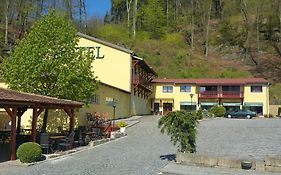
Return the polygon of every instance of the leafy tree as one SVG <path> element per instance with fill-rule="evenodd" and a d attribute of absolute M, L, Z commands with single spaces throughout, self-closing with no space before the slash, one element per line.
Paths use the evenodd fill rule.
<path fill-rule="evenodd" d="M 50 10 L 50 12 L 34 25 L 31 31 L 21 40 L 20 40 L 8 59 L 4 63 L 2 71 L 3 78 L 10 88 L 16 90 L 67 99 L 74 100 L 84 100 L 94 95 L 97 88 L 97 82 L 91 70 L 92 59 L 86 54 L 82 54 L 83 50 L 76 47 L 78 40 L 76 36 L 76 31 L 72 23 L 56 13 L 54 10 Z M 43 124 L 43 132 L 44 130 L 46 124 Z M 44 123 L 46 123 L 48 119 L 44 119 Z"/>
<path fill-rule="evenodd" d="M 183 152 L 188 152 L 192 153 L 196 152 L 196 132 L 197 134 L 196 127 L 198 122 L 197 119 L 197 114 L 194 112 L 178 111 L 174 111 L 176 112 L 170 112 L 166 115 L 161 118 L 158 122 L 158 127 L 161 128 L 161 133 L 167 132 L 167 133 L 171 138 L 171 142 L 175 145 L 179 142 L 180 151 Z"/>
<path fill-rule="evenodd" d="M 144 6 L 143 13 L 143 21 L 144 29 L 149 32 L 151 32 L 151 38 L 160 38 L 163 36 L 164 32 L 163 27 L 165 24 L 165 20 L 164 11 L 159 0 L 148 0 L 147 5 Z"/>

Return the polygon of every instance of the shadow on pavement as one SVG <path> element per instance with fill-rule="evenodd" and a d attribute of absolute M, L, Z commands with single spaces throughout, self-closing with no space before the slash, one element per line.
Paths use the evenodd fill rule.
<path fill-rule="evenodd" d="M 165 155 L 161 155 L 160 158 L 162 160 L 175 161 L 176 161 L 176 155 L 174 154 L 169 154 Z"/>

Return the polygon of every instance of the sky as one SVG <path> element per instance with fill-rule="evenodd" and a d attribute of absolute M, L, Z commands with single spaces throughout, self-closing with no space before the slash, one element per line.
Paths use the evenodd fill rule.
<path fill-rule="evenodd" d="M 111 0 L 87 0 L 85 1 L 86 3 L 86 9 L 88 16 L 99 16 L 103 17 L 106 13 L 107 10 L 108 12 L 111 8 Z"/>

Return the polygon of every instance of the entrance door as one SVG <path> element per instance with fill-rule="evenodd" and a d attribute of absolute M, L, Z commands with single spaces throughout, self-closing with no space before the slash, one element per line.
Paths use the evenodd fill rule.
<path fill-rule="evenodd" d="M 159 103 L 154 103 L 154 111 L 153 109 L 154 113 L 154 114 L 158 114 L 159 112 Z"/>
<path fill-rule="evenodd" d="M 167 114 L 167 113 L 172 111 L 172 108 L 173 104 L 171 103 L 163 103 L 163 115 Z"/>

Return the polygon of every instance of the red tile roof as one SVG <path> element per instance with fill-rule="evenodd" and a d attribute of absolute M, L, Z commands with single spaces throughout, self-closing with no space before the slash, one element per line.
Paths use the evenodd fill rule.
<path fill-rule="evenodd" d="M 263 78 L 189 78 L 185 79 L 155 79 L 151 82 L 154 83 L 170 83 L 181 84 L 185 83 L 194 84 L 207 84 L 211 85 L 211 84 L 215 85 L 219 84 L 221 85 L 234 84 L 243 84 L 262 83 L 268 83 L 268 81 Z"/>
<path fill-rule="evenodd" d="M 34 106 L 40 106 L 53 107 L 55 108 L 60 106 L 61 107 L 65 106 L 72 107 L 82 107 L 83 103 L 75 101 L 68 100 L 55 98 L 53 97 L 45 96 L 29 93 L 20 92 L 13 90 L 2 88 L 0 88 L 0 106 L 2 106 L 6 104 L 14 106 L 16 105 L 21 106 L 33 107 Z"/>

